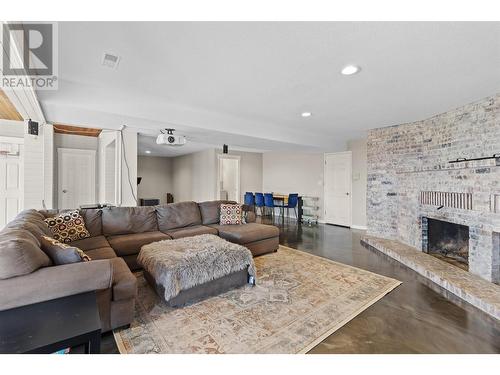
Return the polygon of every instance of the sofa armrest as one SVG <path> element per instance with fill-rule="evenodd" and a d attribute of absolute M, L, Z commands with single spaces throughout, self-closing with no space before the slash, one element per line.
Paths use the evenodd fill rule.
<path fill-rule="evenodd" d="M 112 267 L 109 260 L 95 260 L 97 261 L 75 263 L 63 265 L 42 268 L 30 274 L 25 275 L 2 280 L 0 280 L 0 311 L 31 304 L 96 290 L 106 289 L 111 287 L 112 283 Z"/>
<path fill-rule="evenodd" d="M 247 223 L 251 223 L 256 221 L 256 217 L 253 206 L 251 206 L 243 204 L 242 207 L 242 209 L 246 214 L 245 218 Z"/>
<path fill-rule="evenodd" d="M 246 215 L 246 222 L 248 223 L 252 223 L 256 222 L 256 214 L 252 211 L 248 211 Z"/>
<path fill-rule="evenodd" d="M 122 258 L 117 257 L 112 259 L 111 260 L 113 276 L 112 289 L 112 300 L 117 301 L 131 299 L 135 299 L 137 292 L 137 279 L 131 271 L 125 262 Z"/>

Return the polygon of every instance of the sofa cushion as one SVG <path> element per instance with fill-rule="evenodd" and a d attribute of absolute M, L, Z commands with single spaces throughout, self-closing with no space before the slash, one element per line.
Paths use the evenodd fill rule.
<path fill-rule="evenodd" d="M 90 233 L 92 237 L 98 236 L 102 235 L 102 209 L 81 209 L 80 212 L 84 220 L 86 228 Z"/>
<path fill-rule="evenodd" d="M 45 218 L 43 214 L 38 211 L 34 209 L 27 209 L 22 211 L 15 217 L 18 218 L 35 219 L 42 220 L 42 222 Z"/>
<path fill-rule="evenodd" d="M 110 245 L 109 243 L 104 236 L 100 235 L 102 236 L 91 237 L 87 238 L 77 241 L 72 242 L 71 244 L 85 251 L 100 248 L 109 247 Z"/>
<path fill-rule="evenodd" d="M 200 210 L 197 203 L 187 201 L 189 202 L 182 202 L 169 204 L 161 206 L 155 206 L 156 210 L 159 230 L 163 232 L 173 229 L 178 228 L 201 224 L 201 217 Z"/>
<path fill-rule="evenodd" d="M 78 247 L 60 242 L 53 238 L 47 236 L 43 236 L 41 240 L 41 248 L 47 255 L 51 260 L 54 265 L 61 265 L 75 263 L 85 261 L 89 261 L 92 259 L 80 249 Z"/>
<path fill-rule="evenodd" d="M 37 212 L 44 217 L 41 219 L 44 220 L 48 218 L 48 217 L 52 217 L 56 216 L 59 212 L 59 210 L 55 208 L 50 208 L 52 209 L 44 210 L 38 210 Z"/>
<path fill-rule="evenodd" d="M 130 255 L 139 253 L 140 250 L 143 245 L 162 240 L 171 239 L 168 235 L 158 231 L 152 232 L 138 233 L 119 235 L 107 237 L 109 243 L 118 256 Z"/>
<path fill-rule="evenodd" d="M 112 248 L 108 246 L 109 247 L 106 247 L 98 248 L 86 251 L 86 254 L 93 260 L 110 259 L 118 257 Z"/>
<path fill-rule="evenodd" d="M 220 201 L 210 201 L 198 203 L 202 219 L 202 224 L 204 225 L 215 224 L 219 223 L 220 211 L 220 204 L 225 203 L 230 203 L 234 204 L 237 202 L 231 201 L 218 200 Z"/>
<path fill-rule="evenodd" d="M 200 225 L 194 225 L 196 226 L 191 226 L 183 228 L 174 229 L 164 232 L 174 239 L 205 234 L 212 234 L 217 235 L 218 233 L 216 229 L 211 227 Z"/>
<path fill-rule="evenodd" d="M 40 243 L 42 236 L 51 236 L 52 234 L 45 223 L 40 220 L 29 220 L 17 218 L 7 224 L 5 228 L 17 229 L 26 230 L 35 236 Z"/>
<path fill-rule="evenodd" d="M 7 228 L 0 232 L 0 279 L 6 279 L 17 276 L 28 274 L 42 267 L 49 266 L 51 262 L 48 256 L 40 249 L 38 240 L 27 230 Z"/>
<path fill-rule="evenodd" d="M 32 209 L 28 209 L 30 210 L 25 210 L 20 212 L 11 222 L 6 225 L 6 227 L 10 227 L 12 223 L 13 226 L 20 223 L 30 223 L 37 226 L 42 233 L 51 237 L 52 233 L 44 221 L 45 217 L 37 211 Z"/>
<path fill-rule="evenodd" d="M 135 298 L 137 291 L 137 279 L 132 273 L 123 259 L 119 258 L 114 258 L 110 260 L 112 267 L 112 273 L 113 277 L 112 286 L 112 300 L 117 301 L 131 299 Z"/>
<path fill-rule="evenodd" d="M 45 221 L 52 233 L 52 237 L 61 242 L 67 243 L 89 237 L 91 236 L 87 229 L 83 218 L 80 214 L 78 210 L 73 210 L 71 211 L 62 213 L 50 218 L 45 219 Z"/>
<path fill-rule="evenodd" d="M 279 237 L 279 230 L 276 226 L 254 223 L 247 223 L 249 224 L 237 225 L 224 225 L 212 224 L 210 226 L 218 230 L 220 237 L 232 242 L 240 244 L 244 244 L 274 237 Z"/>
<path fill-rule="evenodd" d="M 112 207 L 102 209 L 102 233 L 106 236 L 111 236 L 123 234 L 127 234 L 149 232 L 158 231 L 158 227 L 155 208 L 150 206 L 145 206 L 143 207 Z"/>

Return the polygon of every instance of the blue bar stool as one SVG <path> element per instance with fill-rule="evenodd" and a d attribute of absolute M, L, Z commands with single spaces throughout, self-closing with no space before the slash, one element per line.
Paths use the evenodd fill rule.
<path fill-rule="evenodd" d="M 289 217 L 289 210 L 290 208 L 294 209 L 295 214 L 297 221 L 298 219 L 298 214 L 297 210 L 298 202 L 298 195 L 297 193 L 293 193 L 288 195 L 288 202 L 286 206 L 284 206 L 287 210 L 287 217 Z"/>
<path fill-rule="evenodd" d="M 260 209 L 260 214 L 262 217 L 263 213 L 263 209 L 265 205 L 264 202 L 264 195 L 261 193 L 255 193 L 255 207 Z"/>
<path fill-rule="evenodd" d="M 255 213 L 255 197 L 253 193 L 251 192 L 246 192 L 244 196 L 244 204 L 251 207 L 254 211 Z"/>
<path fill-rule="evenodd" d="M 280 207 L 281 209 L 281 206 L 275 206 L 274 202 L 274 198 L 272 193 L 265 193 L 264 196 L 264 203 L 266 208 L 270 208 L 272 211 L 272 216 L 274 219 L 274 215 L 275 207 Z"/>

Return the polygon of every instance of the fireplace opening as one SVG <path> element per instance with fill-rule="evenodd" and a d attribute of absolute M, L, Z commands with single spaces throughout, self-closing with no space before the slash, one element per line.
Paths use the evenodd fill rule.
<path fill-rule="evenodd" d="M 424 236 L 424 251 L 444 261 L 468 271 L 469 239 L 469 227 L 467 226 L 429 218 L 425 218 L 423 222 Z"/>

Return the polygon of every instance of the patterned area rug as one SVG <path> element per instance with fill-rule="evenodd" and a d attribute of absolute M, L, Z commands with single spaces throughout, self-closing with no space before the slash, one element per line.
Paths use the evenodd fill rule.
<path fill-rule="evenodd" d="M 248 285 L 182 308 L 171 308 L 162 302 L 139 272 L 138 277 L 139 289 L 134 321 L 129 328 L 113 331 L 120 352 L 133 354 L 152 353 L 305 353 L 331 334 L 399 285 L 399 281 L 286 247 L 280 246 L 278 252 L 255 258 L 257 273 L 257 286 Z"/>

